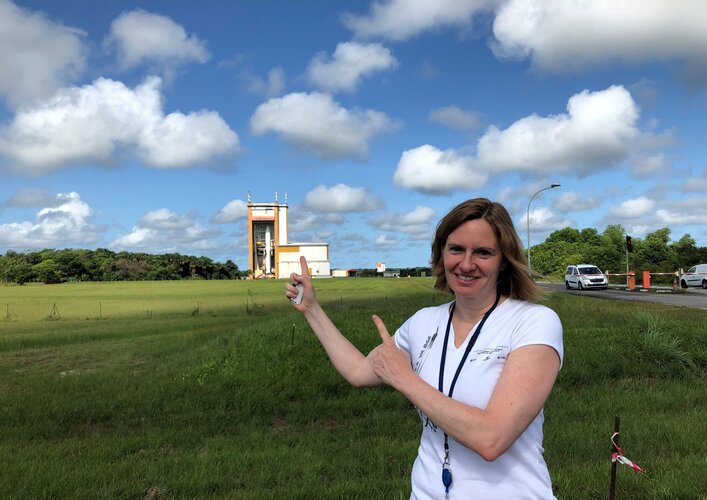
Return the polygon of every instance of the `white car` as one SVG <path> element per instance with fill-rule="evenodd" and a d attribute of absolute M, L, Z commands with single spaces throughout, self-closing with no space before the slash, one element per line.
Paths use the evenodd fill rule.
<path fill-rule="evenodd" d="M 700 264 L 690 268 L 688 271 L 680 276 L 680 284 L 682 288 L 686 288 L 690 286 L 700 286 L 704 289 L 707 289 L 707 264 Z"/>
<path fill-rule="evenodd" d="M 575 288 L 579 290 L 590 289 L 608 289 L 608 279 L 597 266 L 589 264 L 579 264 L 577 265 L 571 265 L 567 267 L 565 275 L 565 284 L 567 289 Z"/>

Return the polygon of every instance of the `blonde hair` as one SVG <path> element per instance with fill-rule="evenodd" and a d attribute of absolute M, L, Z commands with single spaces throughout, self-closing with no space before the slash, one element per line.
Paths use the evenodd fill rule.
<path fill-rule="evenodd" d="M 446 293 L 453 293 L 447 282 L 443 262 L 443 252 L 448 236 L 463 223 L 470 220 L 483 219 L 491 226 L 497 239 L 505 266 L 499 273 L 497 288 L 500 293 L 514 299 L 536 302 L 540 300 L 544 294 L 542 290 L 531 278 L 529 269 L 525 262 L 522 244 L 515 230 L 511 217 L 503 205 L 485 198 L 474 198 L 460 203 L 444 216 L 438 223 L 432 245 L 432 274 L 436 279 L 435 288 Z"/>

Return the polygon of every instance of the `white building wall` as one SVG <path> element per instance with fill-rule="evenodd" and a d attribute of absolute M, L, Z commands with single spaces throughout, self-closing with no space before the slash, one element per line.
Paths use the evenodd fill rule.
<path fill-rule="evenodd" d="M 308 266 L 312 277 L 331 277 L 331 271 L 330 264 L 328 260 L 328 244 L 292 244 L 287 246 L 293 247 L 297 247 L 298 251 L 280 251 L 278 268 L 279 274 L 278 278 L 288 278 L 292 272 L 301 273 L 300 256 L 304 256 L 307 260 Z"/>
<path fill-rule="evenodd" d="M 274 208 L 272 205 L 260 204 L 252 204 L 252 214 L 254 218 L 261 217 L 274 217 Z"/>

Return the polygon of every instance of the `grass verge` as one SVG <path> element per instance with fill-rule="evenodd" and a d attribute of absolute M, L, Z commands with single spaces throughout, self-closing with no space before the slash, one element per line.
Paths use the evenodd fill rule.
<path fill-rule="evenodd" d="M 281 282 L 176 282 L 0 287 L 0 302 L 15 312 L 0 324 L 0 498 L 408 498 L 409 475 L 421 428 L 410 403 L 389 388 L 352 389 L 334 372 L 303 319 L 285 303 Z M 649 471 L 642 477 L 625 468 L 619 468 L 617 498 L 698 498 L 706 491 L 707 411 L 705 377 L 707 366 L 707 316 L 703 311 L 610 301 L 557 293 L 546 302 L 560 314 L 565 330 L 566 361 L 546 407 L 545 452 L 558 498 L 602 498 L 608 495 L 613 418 L 621 415 L 623 453 Z M 334 321 L 363 352 L 375 347 L 378 335 L 369 318 L 378 313 L 393 332 L 415 309 L 447 300 L 432 290 L 432 279 L 392 279 L 318 280 L 318 295 Z M 60 318 L 49 321 L 43 316 L 56 302 Z M 111 305 L 98 316 L 86 312 L 98 303 Z"/>

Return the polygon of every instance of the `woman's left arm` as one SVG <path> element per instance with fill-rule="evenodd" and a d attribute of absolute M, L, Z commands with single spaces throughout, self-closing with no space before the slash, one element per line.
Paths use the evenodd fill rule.
<path fill-rule="evenodd" d="M 509 354 L 499 379 L 485 411 L 448 397 L 426 382 L 412 371 L 408 356 L 396 347 L 379 317 L 374 317 L 374 321 L 381 335 L 382 345 L 377 349 L 373 363 L 375 371 L 383 381 L 400 392 L 437 425 L 456 441 L 473 450 L 488 461 L 493 461 L 509 449 L 540 412 L 551 391 L 560 368 L 560 359 L 556 350 L 548 345 L 536 344 L 524 346 L 514 350 Z"/>

